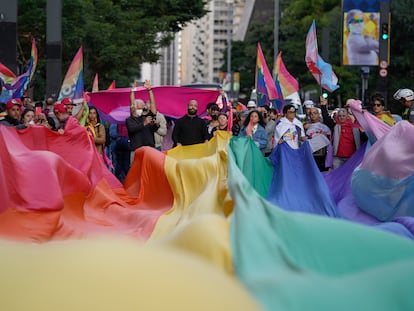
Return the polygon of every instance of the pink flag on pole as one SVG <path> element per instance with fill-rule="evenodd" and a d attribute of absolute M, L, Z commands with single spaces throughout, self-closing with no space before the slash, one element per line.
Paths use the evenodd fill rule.
<path fill-rule="evenodd" d="M 197 100 L 198 104 L 198 112 L 204 112 L 208 103 L 215 102 L 219 94 L 219 90 L 209 90 L 185 87 L 169 86 L 153 86 L 152 89 L 156 100 L 157 110 L 167 116 L 174 118 L 179 118 L 186 114 L 188 102 L 193 99 Z M 95 106 L 102 112 L 101 117 L 107 121 L 117 123 L 123 123 L 130 114 L 130 88 L 117 88 L 110 90 L 102 90 L 98 92 L 88 93 L 91 103 Z M 143 87 L 138 87 L 135 93 L 135 98 L 144 100 L 145 101 L 149 100 L 148 91 Z"/>

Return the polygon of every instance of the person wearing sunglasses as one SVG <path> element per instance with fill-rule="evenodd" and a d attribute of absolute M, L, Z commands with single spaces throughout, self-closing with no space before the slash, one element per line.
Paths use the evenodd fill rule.
<path fill-rule="evenodd" d="M 370 35 L 364 33 L 365 29 L 365 19 L 367 19 L 362 11 L 356 9 L 352 9 L 346 13 L 346 27 L 349 33 L 346 43 L 346 47 L 349 65 L 361 65 L 365 66 L 374 65 L 378 65 L 379 41 Z M 378 20 L 378 14 L 372 13 L 368 19 L 374 20 Z"/>
<path fill-rule="evenodd" d="M 393 126 L 396 122 L 395 120 L 389 111 L 385 111 L 385 103 L 384 98 L 380 93 L 379 95 L 378 93 L 371 96 L 371 101 L 373 114 L 387 124 L 391 126 Z"/>
<path fill-rule="evenodd" d="M 294 105 L 290 104 L 283 107 L 283 116 L 280 120 L 276 127 L 274 139 L 279 144 L 285 142 L 292 148 L 297 150 L 300 146 L 301 142 L 306 140 L 305 132 L 301 121 L 296 118 L 296 109 Z"/>

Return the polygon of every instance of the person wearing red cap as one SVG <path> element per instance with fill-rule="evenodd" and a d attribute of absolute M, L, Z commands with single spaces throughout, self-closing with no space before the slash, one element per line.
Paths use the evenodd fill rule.
<path fill-rule="evenodd" d="M 85 125 L 85 122 L 86 121 L 89 110 L 86 111 L 86 115 L 84 121 L 81 121 L 81 120 L 85 114 L 84 111 L 88 108 L 87 104 L 83 98 L 73 100 L 69 98 L 63 98 L 60 103 L 65 105 L 67 112 L 69 115 L 74 117 L 83 125 Z M 77 109 L 74 112 L 74 108 L 77 107 L 77 105 L 79 109 Z"/>
<path fill-rule="evenodd" d="M 17 98 L 14 98 L 9 100 L 6 104 L 6 110 L 7 114 L 4 118 L 0 120 L 0 124 L 7 126 L 14 126 L 19 129 L 21 129 L 25 128 L 25 126 L 21 121 L 21 109 L 22 105 L 21 100 Z"/>
<path fill-rule="evenodd" d="M 54 113 L 59 122 L 59 126 L 57 128 L 58 132 L 62 134 L 64 133 L 64 129 L 69 118 L 70 117 L 67 111 L 67 109 L 65 105 L 61 102 L 54 105 Z"/>

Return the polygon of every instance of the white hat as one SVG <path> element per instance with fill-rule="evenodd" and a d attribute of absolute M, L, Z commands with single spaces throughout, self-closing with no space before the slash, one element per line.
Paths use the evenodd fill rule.
<path fill-rule="evenodd" d="M 255 102 L 256 101 L 251 100 L 249 102 L 248 100 L 247 107 L 248 108 L 256 108 L 257 106 Z"/>
<path fill-rule="evenodd" d="M 303 104 L 304 107 L 307 108 L 313 108 L 314 106 L 314 102 L 311 100 L 305 100 Z"/>

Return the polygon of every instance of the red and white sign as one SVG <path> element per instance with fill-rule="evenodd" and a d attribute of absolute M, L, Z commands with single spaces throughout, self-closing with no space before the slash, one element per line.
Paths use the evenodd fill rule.
<path fill-rule="evenodd" d="M 383 68 L 384 69 L 380 69 L 379 72 L 380 77 L 384 77 L 383 78 L 387 76 L 388 74 L 388 70 Z"/>
<path fill-rule="evenodd" d="M 385 69 L 388 67 L 388 62 L 384 60 L 381 60 L 379 64 L 380 68 Z"/>

